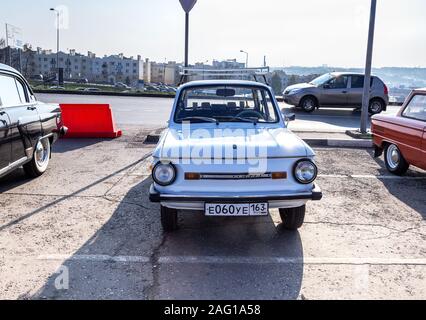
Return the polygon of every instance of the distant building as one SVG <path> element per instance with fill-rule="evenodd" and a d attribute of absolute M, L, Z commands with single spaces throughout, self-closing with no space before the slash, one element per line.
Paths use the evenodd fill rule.
<path fill-rule="evenodd" d="M 214 59 L 212 65 L 213 69 L 236 69 L 245 68 L 245 63 L 241 63 L 239 62 L 235 59 L 230 59 L 226 60 L 220 61 Z"/>
<path fill-rule="evenodd" d="M 122 82 L 130 85 L 137 86 L 140 82 L 144 80 L 144 62 L 140 55 L 135 59 L 132 57 L 126 57 L 122 54 L 100 57 L 89 51 L 86 55 L 79 54 L 75 50 L 71 50 L 67 53 L 63 52 L 59 52 L 59 68 L 63 68 L 64 72 L 64 80 L 69 81 L 81 79 L 87 79 L 91 82 L 98 83 L 108 83 L 113 84 L 117 82 Z M 11 65 L 21 71 L 27 78 L 36 75 L 51 76 L 56 74 L 57 62 L 57 54 L 49 50 L 44 50 L 40 48 L 33 50 L 27 44 L 19 55 L 13 52 L 17 50 L 8 48 L 0 49 L 0 62 L 9 64 L 9 60 L 12 60 Z M 11 51 L 13 59 L 10 59 Z"/>

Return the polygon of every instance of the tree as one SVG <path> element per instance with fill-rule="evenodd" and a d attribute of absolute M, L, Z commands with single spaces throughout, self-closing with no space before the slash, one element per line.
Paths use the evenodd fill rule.
<path fill-rule="evenodd" d="M 271 85 L 276 95 L 277 94 L 281 94 L 282 90 L 282 81 L 280 76 L 276 73 L 274 73 L 271 80 Z"/>

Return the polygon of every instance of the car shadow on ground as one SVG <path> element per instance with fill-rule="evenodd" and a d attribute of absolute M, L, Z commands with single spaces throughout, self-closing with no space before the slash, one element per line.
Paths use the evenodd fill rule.
<path fill-rule="evenodd" d="M 298 299 L 303 276 L 303 248 L 299 233 L 284 230 L 269 217 L 257 219 L 213 219 L 204 217 L 200 212 L 180 212 L 180 229 L 173 233 L 163 234 L 160 223 L 160 206 L 149 202 L 148 193 L 151 179 L 147 178 L 131 188 L 121 199 L 110 219 L 68 259 L 63 262 L 69 273 L 69 290 L 58 290 L 55 286 L 58 282 L 58 274 L 52 274 L 38 292 L 31 297 L 25 296 L 21 298 L 42 299 L 249 299 Z M 281 262 L 270 261 L 275 258 L 285 259 Z M 202 261 L 207 258 L 214 260 Z M 297 262 L 287 262 L 292 259 Z"/>
<path fill-rule="evenodd" d="M 101 143 L 105 143 L 105 141 L 110 141 L 114 139 L 112 139 L 98 138 L 100 139 L 95 138 L 89 139 L 91 138 L 86 138 L 82 139 L 59 139 L 52 147 L 52 153 L 65 153 L 71 151 L 80 149 Z"/>
<path fill-rule="evenodd" d="M 426 172 L 420 170 L 411 166 L 403 178 L 393 177 L 392 174 L 387 171 L 386 166 L 383 160 L 383 156 L 379 158 L 374 158 L 374 152 L 369 152 L 374 160 L 380 167 L 378 171 L 379 174 L 386 177 L 379 179 L 390 193 L 397 199 L 418 212 L 425 221 L 426 217 L 426 201 L 424 197 L 426 194 Z M 412 190 L 419 190 L 413 194 Z M 408 179 L 404 179 L 405 176 Z"/>
<path fill-rule="evenodd" d="M 32 179 L 27 176 L 22 167 L 21 167 L 0 178 L 0 193 L 2 193 L 10 190 L 26 183 L 27 183 L 32 180 Z"/>

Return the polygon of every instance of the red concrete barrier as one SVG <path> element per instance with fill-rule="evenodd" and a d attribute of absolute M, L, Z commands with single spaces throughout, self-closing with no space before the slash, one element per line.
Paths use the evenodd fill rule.
<path fill-rule="evenodd" d="M 111 108 L 109 104 L 60 104 L 63 122 L 68 129 L 68 131 L 65 138 L 116 138 L 122 136 L 122 131 L 116 128 Z"/>

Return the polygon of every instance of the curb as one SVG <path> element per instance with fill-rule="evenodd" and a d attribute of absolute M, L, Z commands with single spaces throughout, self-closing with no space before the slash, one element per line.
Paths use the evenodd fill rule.
<path fill-rule="evenodd" d="M 373 148 L 373 142 L 370 140 L 364 140 L 332 139 L 301 139 L 305 142 L 312 147 L 326 147 L 349 148 L 357 148 L 364 149 Z M 160 138 L 160 134 L 152 133 L 147 136 L 145 143 L 148 144 L 157 144 Z"/>
<path fill-rule="evenodd" d="M 349 148 L 357 148 L 364 149 L 373 148 L 373 142 L 370 140 L 364 140 L 356 139 L 358 140 L 338 139 L 303 139 L 309 146 L 314 147 L 326 147 Z"/>

